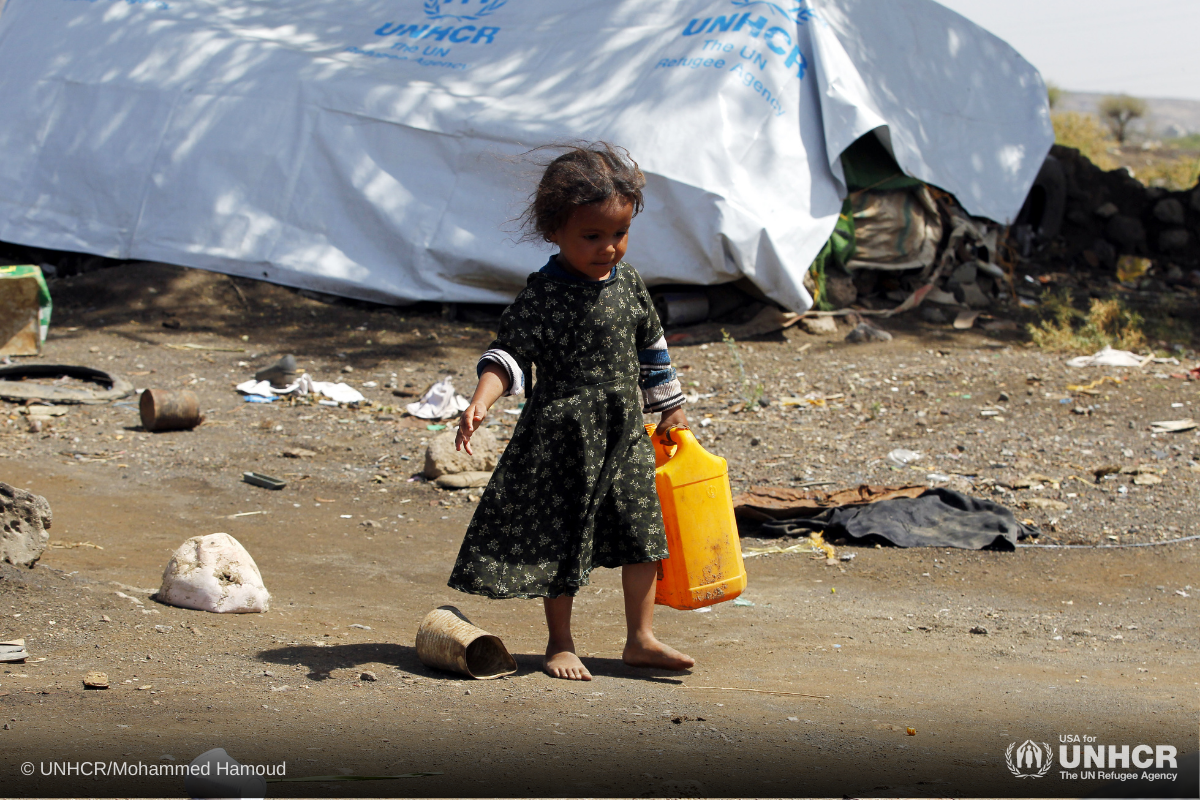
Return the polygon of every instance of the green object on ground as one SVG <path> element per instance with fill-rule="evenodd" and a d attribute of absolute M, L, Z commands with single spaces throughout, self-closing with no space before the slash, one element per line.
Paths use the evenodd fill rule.
<path fill-rule="evenodd" d="M 817 287 L 817 296 L 816 309 L 821 310 L 832 310 L 832 306 L 828 303 L 825 282 L 826 269 L 831 264 L 845 270 L 847 263 L 854 254 L 855 246 L 855 233 L 851 198 L 847 197 L 844 203 L 833 233 L 815 259 L 811 267 Z"/>
<path fill-rule="evenodd" d="M 848 190 L 854 192 L 866 190 L 885 191 L 924 186 L 923 182 L 904 173 L 884 146 L 873 133 L 868 133 L 857 140 L 842 153 L 841 160 Z"/>

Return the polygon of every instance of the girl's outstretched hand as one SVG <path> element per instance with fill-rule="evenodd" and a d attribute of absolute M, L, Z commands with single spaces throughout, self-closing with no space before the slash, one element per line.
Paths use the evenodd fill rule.
<path fill-rule="evenodd" d="M 460 418 L 458 430 L 456 436 L 456 450 L 465 449 L 469 455 L 473 455 L 470 443 L 470 438 L 487 416 L 488 408 L 484 403 L 474 402 L 468 406 Z"/>

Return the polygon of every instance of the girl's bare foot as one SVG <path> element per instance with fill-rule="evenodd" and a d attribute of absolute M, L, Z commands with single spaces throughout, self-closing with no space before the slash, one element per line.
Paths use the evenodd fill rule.
<path fill-rule="evenodd" d="M 592 675 L 582 663 L 573 650 L 548 647 L 543 663 L 544 671 L 552 677 L 569 680 L 577 680 L 588 681 L 592 680 Z"/>
<path fill-rule="evenodd" d="M 622 660 L 627 665 L 637 667 L 651 667 L 679 671 L 689 669 L 695 665 L 694 659 L 662 643 L 652 636 L 635 639 L 631 638 L 625 646 Z"/>

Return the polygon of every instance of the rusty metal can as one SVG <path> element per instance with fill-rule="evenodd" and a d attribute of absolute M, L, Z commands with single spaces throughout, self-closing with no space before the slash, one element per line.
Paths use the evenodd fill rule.
<path fill-rule="evenodd" d="M 147 431 L 156 432 L 193 429 L 202 422 L 203 418 L 200 412 L 198 399 L 194 392 L 187 390 L 147 389 L 142 392 L 139 407 L 142 424 Z"/>

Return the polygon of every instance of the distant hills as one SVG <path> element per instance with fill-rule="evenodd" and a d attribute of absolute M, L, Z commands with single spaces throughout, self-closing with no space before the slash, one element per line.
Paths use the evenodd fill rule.
<path fill-rule="evenodd" d="M 1200 132 L 1200 101 L 1175 99 L 1143 98 L 1148 106 L 1148 115 L 1135 126 L 1138 133 L 1154 138 L 1172 138 Z M 1055 110 L 1096 114 L 1100 100 L 1106 95 L 1098 93 L 1072 92 L 1063 91 L 1061 98 Z"/>

